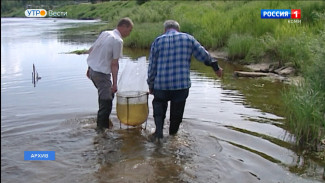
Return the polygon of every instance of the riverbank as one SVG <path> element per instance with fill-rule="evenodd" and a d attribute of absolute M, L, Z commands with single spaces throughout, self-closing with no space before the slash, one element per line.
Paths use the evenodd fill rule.
<path fill-rule="evenodd" d="M 167 19 L 175 19 L 180 23 L 182 31 L 191 34 L 199 40 L 201 44 L 210 50 L 224 50 L 227 54 L 227 59 L 231 62 L 236 62 L 244 64 L 250 64 L 270 62 L 276 62 L 281 67 L 291 63 L 296 71 L 296 75 L 303 75 L 304 81 L 297 86 L 293 86 L 284 93 L 283 100 L 287 106 L 288 129 L 296 136 L 298 145 L 302 146 L 315 151 L 325 136 L 325 95 L 324 72 L 325 68 L 324 57 L 325 28 L 324 24 L 325 14 L 325 2 L 321 1 L 304 2 L 300 1 L 281 2 L 277 1 L 238 1 L 234 2 L 194 1 L 151 1 L 139 4 L 135 1 L 115 1 L 95 4 L 77 4 L 58 7 L 53 7 L 55 11 L 68 13 L 66 18 L 81 19 L 100 19 L 110 23 L 105 25 L 97 26 L 91 32 L 96 35 L 104 29 L 113 29 L 120 17 L 129 17 L 134 21 L 135 26 L 130 36 L 125 39 L 124 45 L 133 48 L 149 48 L 154 38 L 163 33 L 163 22 Z M 289 21 L 285 19 L 260 19 L 260 9 L 301 9 L 302 17 L 299 21 Z M 23 7 L 16 13 L 12 12 L 8 13 L 17 16 L 23 16 Z M 73 35 L 76 29 L 69 29 Z M 85 27 L 86 31 L 90 31 L 90 27 Z M 0 15 L 4 16 L 2 10 Z"/>

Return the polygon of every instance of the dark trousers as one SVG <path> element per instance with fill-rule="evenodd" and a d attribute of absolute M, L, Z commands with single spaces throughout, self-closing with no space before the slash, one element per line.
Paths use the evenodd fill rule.
<path fill-rule="evenodd" d="M 189 92 L 189 89 L 185 89 L 181 90 L 154 90 L 154 98 L 152 103 L 153 105 L 153 114 L 156 127 L 155 136 L 159 138 L 163 138 L 163 131 L 164 121 L 166 116 L 166 112 L 168 107 L 168 101 L 170 101 L 170 120 L 169 135 L 173 135 L 177 133 L 181 122 L 182 122 L 185 105 Z"/>
<path fill-rule="evenodd" d="M 89 71 L 89 76 L 98 91 L 98 97 L 99 109 L 97 115 L 97 128 L 109 128 L 109 117 L 111 113 L 112 109 L 112 101 L 114 97 L 114 94 L 113 94 L 111 89 L 112 85 L 111 80 L 111 76 L 110 74 L 106 74 L 94 71 L 90 68 Z"/>

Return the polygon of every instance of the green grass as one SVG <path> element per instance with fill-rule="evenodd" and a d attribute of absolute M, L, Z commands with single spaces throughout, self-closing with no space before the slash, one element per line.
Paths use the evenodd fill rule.
<path fill-rule="evenodd" d="M 289 62 L 293 62 L 298 69 L 305 58 L 305 52 L 304 44 L 314 37 L 318 35 L 320 30 L 324 30 L 325 3 L 321 1 L 313 1 L 309 2 L 301 1 L 206 1 L 152 1 L 146 2 L 140 5 L 135 1 L 113 1 L 94 4 L 88 3 L 73 4 L 59 7 L 53 7 L 53 11 L 68 12 L 67 18 L 82 19 L 99 19 L 109 22 L 111 29 L 121 17 L 129 17 L 134 21 L 135 25 L 134 31 L 125 42 L 125 46 L 140 48 L 149 48 L 154 38 L 163 32 L 162 24 L 167 19 L 175 19 L 181 24 L 181 31 L 194 35 L 207 49 L 215 49 L 226 48 L 229 52 L 229 57 L 234 60 L 240 59 L 242 63 L 260 62 L 266 57 L 270 57 L 282 64 Z M 260 19 L 260 9 L 292 9 L 299 8 L 302 10 L 302 24 L 289 24 L 287 20 L 271 19 Z M 7 6 L 14 6 L 12 1 L 4 1 L 2 9 L 2 16 L 23 16 L 23 7 L 13 8 L 13 11 L 5 11 Z M 102 31 L 102 29 L 94 28 L 96 32 Z M 268 40 L 272 40 L 271 44 L 264 41 Z"/>
<path fill-rule="evenodd" d="M 313 54 L 313 61 L 306 62 L 302 70 L 305 80 L 298 86 L 292 86 L 288 92 L 284 95 L 288 113 L 288 122 L 287 124 L 297 139 L 298 145 L 316 150 L 321 140 L 325 138 L 325 71 L 325 36 L 325 32 L 322 32 L 319 38 L 312 40 L 312 44 L 309 45 L 310 52 Z"/>
<path fill-rule="evenodd" d="M 135 25 L 132 32 L 129 37 L 126 38 L 124 42 L 124 45 L 131 48 L 144 48 L 149 49 L 151 45 L 151 44 L 155 38 L 163 33 L 163 26 L 161 22 L 157 23 L 144 23 L 140 25 L 136 24 Z"/>
<path fill-rule="evenodd" d="M 76 55 L 84 54 L 88 54 L 88 49 L 85 49 L 81 50 L 76 50 L 68 53 L 71 54 L 78 54 Z"/>
<path fill-rule="evenodd" d="M 253 44 L 256 42 L 254 37 L 253 37 L 249 35 L 244 35 L 232 34 L 228 40 L 227 44 L 228 46 L 228 55 L 232 60 L 239 59 L 244 59 L 245 57 L 248 53 Z"/>

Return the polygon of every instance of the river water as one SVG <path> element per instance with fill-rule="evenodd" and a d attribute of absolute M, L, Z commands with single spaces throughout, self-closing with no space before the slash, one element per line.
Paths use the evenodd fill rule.
<path fill-rule="evenodd" d="M 322 182 L 323 167 L 309 158 L 304 157 L 294 150 L 292 137 L 284 128 L 283 107 L 280 95 L 284 85 L 280 83 L 257 79 L 237 79 L 232 76 L 232 72 L 239 67 L 225 62 L 219 62 L 225 70 L 224 78 L 218 78 L 211 74 L 212 70 L 195 61 L 191 73 L 192 84 L 184 115 L 184 119 L 177 136 L 173 137 L 168 136 L 168 119 L 165 125 L 165 139 L 161 144 L 148 141 L 148 135 L 154 131 L 151 102 L 153 97 L 149 96 L 149 114 L 147 122 L 140 128 L 127 127 L 120 124 L 114 107 L 111 118 L 115 127 L 102 135 L 98 134 L 94 131 L 97 108 L 97 92 L 91 81 L 85 77 L 87 55 L 65 54 L 70 51 L 89 48 L 97 36 L 63 36 L 61 29 L 82 25 L 96 24 L 98 21 L 83 21 L 64 19 L 1 18 L 1 181 L 6 183 L 27 182 L 39 183 L 48 182 L 77 182 L 81 183 L 100 182 L 178 182 L 222 182 L 226 183 L 241 182 L 249 183 L 260 182 L 266 183 Z M 24 161 L 24 151 L 55 151 L 55 161 Z M 148 55 L 148 50 L 130 50 L 125 48 L 121 66 L 128 61 L 135 61 L 139 57 Z M 33 63 L 40 79 L 32 84 Z"/>

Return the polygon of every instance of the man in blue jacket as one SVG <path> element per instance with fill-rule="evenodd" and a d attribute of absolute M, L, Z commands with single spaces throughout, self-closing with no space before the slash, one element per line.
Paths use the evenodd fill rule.
<path fill-rule="evenodd" d="M 177 132 L 182 121 L 186 100 L 188 96 L 191 85 L 190 78 L 190 64 L 192 55 L 198 60 L 205 63 L 205 65 L 212 67 L 216 74 L 220 77 L 222 76 L 222 68 L 219 67 L 217 61 L 212 59 L 207 50 L 192 36 L 188 34 L 180 32 L 180 27 L 177 21 L 171 20 L 167 20 L 164 24 L 165 32 L 164 34 L 156 38 L 151 47 L 149 59 L 148 76 L 147 82 L 149 86 L 150 93 L 154 95 L 153 104 L 154 119 L 156 127 L 153 137 L 160 139 L 163 138 L 163 129 L 166 112 L 168 105 L 168 101 L 170 101 L 170 121 L 169 134 L 174 136 Z"/>

